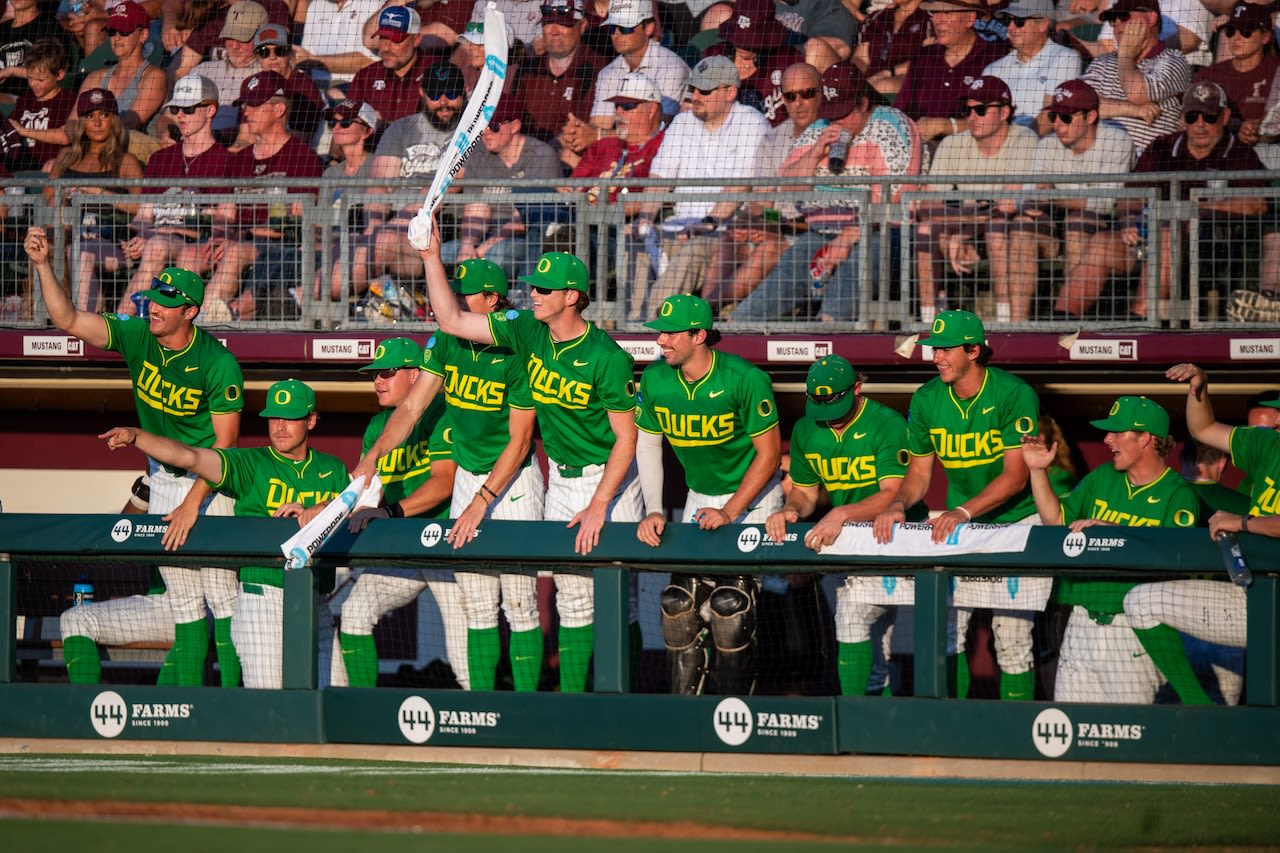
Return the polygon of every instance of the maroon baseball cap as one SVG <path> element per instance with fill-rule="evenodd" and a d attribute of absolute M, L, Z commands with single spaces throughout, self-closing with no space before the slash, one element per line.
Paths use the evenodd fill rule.
<path fill-rule="evenodd" d="M 283 76 L 273 71 L 261 71 L 244 80 L 241 85 L 239 98 L 235 102 L 235 106 L 260 106 L 274 97 L 286 97 L 287 82 Z"/>
<path fill-rule="evenodd" d="M 778 48 L 784 43 L 787 31 L 777 20 L 773 0 L 738 0 L 728 18 L 718 26 L 718 35 L 720 39 L 737 47 L 756 52 Z"/>
<path fill-rule="evenodd" d="M 1228 19 L 1223 26 L 1230 26 L 1240 29 L 1261 29 L 1270 30 L 1272 26 L 1271 15 L 1275 10 L 1272 5 L 1246 2 L 1239 0 L 1228 15 Z"/>
<path fill-rule="evenodd" d="M 823 74 L 821 80 L 821 91 L 818 112 L 820 118 L 828 120 L 839 120 L 847 116 L 855 109 L 862 98 L 870 94 L 866 76 L 850 60 L 844 60 L 830 66 Z"/>
<path fill-rule="evenodd" d="M 513 97 L 502 97 L 496 106 L 493 114 L 490 119 L 489 126 L 496 129 L 502 124 L 514 120 L 522 119 L 522 109 L 517 99 Z"/>
<path fill-rule="evenodd" d="M 1072 79 L 1059 84 L 1053 92 L 1049 109 L 1059 114 L 1067 114 L 1083 112 L 1099 109 L 1099 98 L 1095 90 L 1086 82 L 1081 79 Z"/>
<path fill-rule="evenodd" d="M 113 29 L 125 34 L 130 34 L 138 29 L 150 27 L 150 16 L 142 6 L 132 0 L 121 0 L 111 11 L 107 25 L 108 29 Z"/>
<path fill-rule="evenodd" d="M 102 111 L 112 114 L 118 115 L 119 111 L 116 98 L 110 90 L 102 88 L 94 88 L 82 91 L 79 95 L 76 102 L 76 114 L 81 117 L 95 111 Z"/>
<path fill-rule="evenodd" d="M 1102 12 L 1099 17 L 1103 22 L 1111 22 L 1121 15 L 1142 11 L 1153 12 L 1159 15 L 1161 11 L 1158 0 L 1117 0 L 1112 7 Z"/>
<path fill-rule="evenodd" d="M 1000 77 L 985 75 L 974 79 L 959 97 L 961 103 L 968 100 L 972 100 L 984 103 L 995 103 L 1012 104 L 1012 96 L 1008 86 Z"/>

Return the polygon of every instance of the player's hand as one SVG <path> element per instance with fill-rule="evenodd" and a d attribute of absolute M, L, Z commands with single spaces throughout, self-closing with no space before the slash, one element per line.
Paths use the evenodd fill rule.
<path fill-rule="evenodd" d="M 408 240 L 412 247 L 421 253 L 431 251 L 434 242 L 436 252 L 439 252 L 438 234 L 434 214 L 420 210 L 413 218 L 409 225 L 407 234 Z"/>
<path fill-rule="evenodd" d="M 766 533 L 772 541 L 780 543 L 785 541 L 787 525 L 799 522 L 799 514 L 793 509 L 785 508 L 772 514 L 767 518 L 765 523 Z"/>
<path fill-rule="evenodd" d="M 804 546 L 816 552 L 820 552 L 823 548 L 832 544 L 840 535 L 844 526 L 844 517 L 842 512 L 837 508 L 826 514 L 804 537 Z"/>
<path fill-rule="evenodd" d="M 1208 383 L 1206 372 L 1194 364 L 1188 363 L 1180 363 L 1167 370 L 1165 375 L 1168 380 L 1179 382 L 1188 382 L 1188 396 L 1193 398 L 1197 401 L 1201 400 Z"/>
<path fill-rule="evenodd" d="M 935 545 L 944 543 L 957 527 L 971 521 L 971 517 L 962 510 L 952 509 L 933 518 L 927 522 L 932 528 L 932 541 Z"/>
<path fill-rule="evenodd" d="M 1209 537 L 1216 540 L 1218 534 L 1222 532 L 1231 533 L 1241 532 L 1243 519 L 1240 515 L 1224 511 L 1216 511 L 1208 520 Z"/>
<path fill-rule="evenodd" d="M 1026 434 L 1021 437 L 1022 457 L 1030 469 L 1041 470 L 1046 469 L 1051 466 L 1056 456 L 1057 446 L 1056 442 L 1046 448 L 1041 435 Z"/>
<path fill-rule="evenodd" d="M 296 502 L 284 503 L 274 512 L 272 517 L 277 518 L 299 518 L 301 527 L 303 523 L 301 519 L 305 511 L 302 505 Z"/>
<path fill-rule="evenodd" d="M 390 518 L 390 510 L 385 506 L 378 507 L 365 507 L 352 512 L 348 520 L 348 531 L 353 534 L 357 534 L 363 531 L 373 519 Z"/>
<path fill-rule="evenodd" d="M 353 482 L 363 476 L 366 486 L 372 483 L 372 478 L 377 477 L 376 464 L 376 459 L 369 454 L 365 454 L 367 455 L 359 461 L 356 467 L 352 470 L 350 475 Z"/>
<path fill-rule="evenodd" d="M 661 537 L 665 531 L 666 521 L 661 513 L 655 512 L 647 515 L 637 526 L 637 537 L 640 541 L 653 547 L 658 547 L 661 543 Z"/>
<path fill-rule="evenodd" d="M 38 265 L 46 263 L 49 259 L 50 255 L 48 236 L 42 227 L 29 227 L 23 246 L 30 261 Z"/>
<path fill-rule="evenodd" d="M 579 527 L 575 542 L 575 553 L 582 556 L 588 555 L 599 544 L 599 536 L 607 515 L 607 502 L 593 498 L 587 508 L 577 513 L 566 526 L 570 528 Z"/>
<path fill-rule="evenodd" d="M 1099 519 L 1093 518 L 1077 519 L 1067 527 L 1074 532 L 1078 532 L 1086 528 L 1094 526 L 1116 526 L 1114 523 Z"/>
<path fill-rule="evenodd" d="M 109 449 L 114 450 L 132 445 L 136 442 L 137 434 L 137 430 L 132 428 L 118 427 L 99 435 L 98 438 L 106 440 Z"/>
<path fill-rule="evenodd" d="M 732 523 L 733 519 L 722 509 L 711 507 L 704 507 L 698 509 L 694 514 L 694 519 L 702 530 L 714 530 Z"/>
<path fill-rule="evenodd" d="M 199 502 L 191 502 L 194 506 L 185 501 L 163 518 L 169 525 L 162 539 L 162 545 L 165 551 L 174 551 L 184 545 L 187 539 L 189 532 L 194 526 L 199 517 Z"/>
<path fill-rule="evenodd" d="M 466 509 L 455 520 L 446 538 L 449 543 L 456 549 L 475 539 L 480 525 L 484 518 L 487 510 L 487 504 L 477 495 Z"/>
<path fill-rule="evenodd" d="M 886 544 L 892 542 L 894 530 L 897 525 L 905 522 L 905 507 L 898 509 L 894 508 L 902 505 L 900 501 L 891 504 L 889 509 L 877 515 L 873 523 L 873 533 L 877 543 Z"/>

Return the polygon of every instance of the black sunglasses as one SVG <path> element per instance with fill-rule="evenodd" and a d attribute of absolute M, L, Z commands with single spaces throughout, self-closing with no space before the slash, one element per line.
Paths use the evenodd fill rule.
<path fill-rule="evenodd" d="M 1239 27 L 1232 25 L 1225 25 L 1219 30 L 1227 37 L 1233 37 L 1237 35 L 1247 38 L 1259 32 L 1263 32 L 1265 28 L 1259 27 Z"/>
<path fill-rule="evenodd" d="M 633 26 L 607 25 L 603 28 L 609 36 L 618 33 L 624 35 L 630 35 L 642 28 L 645 22 Z"/>
<path fill-rule="evenodd" d="M 450 90 L 436 94 L 431 92 L 425 92 L 427 98 L 431 100 L 453 100 L 462 98 L 462 93 Z"/>
<path fill-rule="evenodd" d="M 842 399 L 846 396 L 854 389 L 851 385 L 850 387 L 835 393 L 823 395 L 818 395 L 806 393 L 807 399 L 818 404 L 827 404 L 836 402 Z"/>
<path fill-rule="evenodd" d="M 573 6 L 569 5 L 560 5 L 544 4 L 539 6 L 542 16 L 571 16 L 575 14 L 575 10 Z"/>
<path fill-rule="evenodd" d="M 281 57 L 285 57 L 290 55 L 292 51 L 292 47 L 288 45 L 263 44 L 257 47 L 254 52 L 258 57 L 265 58 L 272 56 Z"/>
<path fill-rule="evenodd" d="M 196 304 L 189 295 L 180 290 L 170 283 L 164 282 L 158 278 L 154 278 L 152 283 L 151 290 L 159 293 L 164 296 L 169 297 L 180 296 L 188 304 L 194 305 Z"/>
<path fill-rule="evenodd" d="M 113 28 L 108 28 L 106 31 L 108 37 L 126 37 L 131 35 L 140 28 L 127 32 Z"/>
<path fill-rule="evenodd" d="M 963 113 L 968 116 L 975 116 L 982 117 L 986 115 L 989 109 L 998 108 L 1006 105 L 1002 103 L 985 104 L 968 105 L 963 108 Z"/>
<path fill-rule="evenodd" d="M 1111 22 L 1118 22 L 1123 23 L 1129 20 L 1133 13 L 1128 11 L 1122 11 L 1124 12 L 1113 13 L 1110 17 Z"/>
<path fill-rule="evenodd" d="M 540 286 L 536 285 L 532 285 L 531 288 L 537 294 L 545 296 L 557 292 L 557 289 Z"/>
<path fill-rule="evenodd" d="M 1001 16 L 997 19 L 1007 27 L 1022 28 L 1026 26 L 1034 18 L 1021 18 L 1020 17 L 1007 16 Z"/>
<path fill-rule="evenodd" d="M 725 87 L 718 86 L 710 89 L 706 89 L 695 87 L 691 87 L 691 92 L 696 92 L 703 97 L 707 97 L 711 95 L 719 89 Z"/>
<path fill-rule="evenodd" d="M 400 370 L 409 369 L 407 368 L 387 368 L 376 371 L 372 374 L 375 379 L 389 380 L 395 377 L 395 376 Z"/>
<path fill-rule="evenodd" d="M 335 118 L 327 119 L 327 123 L 330 128 L 339 127 L 344 128 L 348 128 L 353 124 L 357 122 L 364 125 L 365 123 L 356 118 L 351 117 Z"/>
<path fill-rule="evenodd" d="M 791 103 L 798 99 L 805 100 L 810 100 L 816 97 L 819 90 L 815 86 L 801 90 L 782 93 L 783 97 L 786 102 Z"/>
<path fill-rule="evenodd" d="M 1053 111 L 1048 111 L 1048 117 L 1050 122 L 1061 121 L 1063 124 L 1070 125 L 1076 116 L 1083 113 L 1065 113 Z"/>
<path fill-rule="evenodd" d="M 168 105 L 167 110 L 170 116 L 175 116 L 181 113 L 188 116 L 193 115 L 197 111 L 209 105 L 206 101 L 195 105 L 186 106 Z"/>
<path fill-rule="evenodd" d="M 1206 124 L 1213 125 L 1217 123 L 1221 114 L 1212 114 L 1200 111 L 1188 111 L 1183 116 L 1184 120 L 1187 125 L 1193 125 L 1199 120 L 1203 119 Z"/>
<path fill-rule="evenodd" d="M 637 101 L 633 102 L 615 102 L 614 107 L 623 111 L 631 111 L 637 108 L 643 102 Z"/>

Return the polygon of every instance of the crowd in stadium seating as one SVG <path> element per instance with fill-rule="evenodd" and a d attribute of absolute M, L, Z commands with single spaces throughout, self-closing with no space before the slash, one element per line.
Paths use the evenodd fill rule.
<path fill-rule="evenodd" d="M 1271 5 L 1242 0 L 1073 0 L 735 0 L 502 0 L 511 50 L 503 105 L 464 174 L 475 178 L 644 177 L 721 179 L 724 190 L 761 190 L 771 176 L 1073 175 L 1104 172 L 1260 170 L 1280 160 L 1280 61 Z M 484 0 L 404 4 L 371 0 L 86 0 L 58 5 L 9 0 L 0 14 L 0 153 L 12 175 L 54 170 L 85 118 L 83 97 L 99 90 L 106 124 L 123 126 L 130 160 L 71 172 L 128 177 L 135 161 L 151 176 L 225 176 L 229 179 L 334 175 L 429 182 L 484 63 Z M 1131 278 L 1121 319 L 1151 316 L 1143 281 L 1144 212 L 1103 195 L 1030 205 L 999 198 L 999 190 L 1035 188 L 997 180 L 961 186 L 978 198 L 915 208 L 912 228 L 880 230 L 859 222 L 857 203 L 833 195 L 831 204 L 679 200 L 627 201 L 632 317 L 642 317 L 668 293 L 702 291 L 722 318 L 751 323 L 796 317 L 846 323 L 857 319 L 861 265 L 896 278 L 900 241 L 912 239 L 922 319 L 947 306 L 951 279 L 988 265 L 996 323 L 1089 318 L 1110 280 Z M 240 210 L 189 205 L 183 222 L 158 224 L 123 202 L 85 215 L 112 221 L 106 232 L 81 223 L 79 302 L 129 313 L 160 252 L 211 278 L 206 322 L 296 316 L 303 293 L 354 302 L 381 276 L 421 278 L 420 262 L 404 239 L 413 204 L 364 204 L 348 222 L 350 252 L 318 262 L 315 284 L 301 283 L 303 240 L 295 203 Z M 539 205 L 468 203 L 448 224 L 447 262 L 488 256 L 513 276 L 525 271 L 563 224 Z M 1264 197 L 1201 201 L 1201 251 L 1260 254 L 1260 291 L 1280 288 L 1280 244 Z M 1062 266 L 1046 298 L 1037 293 L 1044 260 Z M 1158 277 L 1162 300 L 1176 284 L 1165 251 Z M 884 240 L 895 269 L 878 269 Z M 918 182 L 892 192 L 952 187 Z M 148 162 L 166 150 L 161 172 Z"/>

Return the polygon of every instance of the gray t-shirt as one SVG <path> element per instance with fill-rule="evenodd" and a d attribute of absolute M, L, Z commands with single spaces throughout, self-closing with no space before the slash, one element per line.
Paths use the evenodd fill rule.
<path fill-rule="evenodd" d="M 393 122 L 387 129 L 377 147 L 375 156 L 397 157 L 401 160 L 399 176 L 406 177 L 422 175 L 433 176 L 451 141 L 454 130 L 441 131 L 435 128 L 426 116 L 419 112 Z"/>
<path fill-rule="evenodd" d="M 526 136 L 524 146 L 515 163 L 509 167 L 499 156 L 492 153 L 481 143 L 472 153 L 466 165 L 464 176 L 467 180 L 506 179 L 559 179 L 563 174 L 559 157 L 551 146 L 535 138 Z M 511 208 L 494 206 L 494 220 L 501 222 L 511 219 Z M 519 205 L 523 219 L 536 218 L 541 212 L 542 205 L 531 205 L 538 210 L 532 212 L 527 205 Z M 511 187 L 484 187 L 479 191 L 488 194 L 513 192 Z M 534 192 L 554 192 L 553 188 L 548 187 Z"/>

